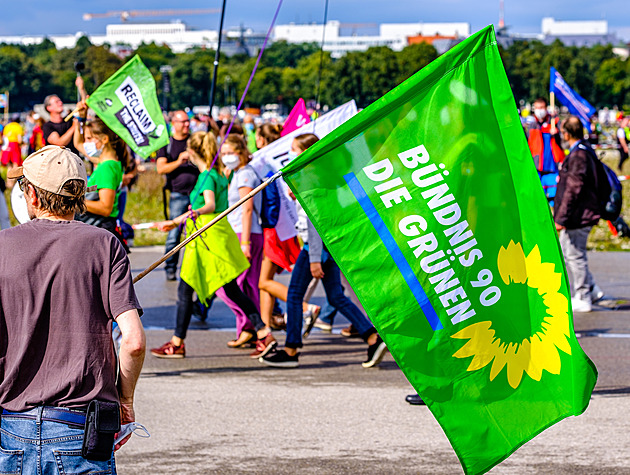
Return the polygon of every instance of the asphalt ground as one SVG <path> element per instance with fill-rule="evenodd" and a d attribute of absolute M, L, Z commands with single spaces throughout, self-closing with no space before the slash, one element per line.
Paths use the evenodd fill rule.
<path fill-rule="evenodd" d="M 234 317 L 223 303 L 216 301 L 206 322 L 193 321 L 187 340 L 187 358 L 179 360 L 156 359 L 148 353 L 136 393 L 137 420 L 145 425 L 152 434 L 147 440 L 136 436 L 116 454 L 119 474 L 238 474 L 349 473 L 374 474 L 455 474 L 463 472 L 451 446 L 427 407 L 408 405 L 403 398 L 414 391 L 388 353 L 378 368 L 364 369 L 360 364 L 365 358 L 366 346 L 361 340 L 344 338 L 337 333 L 348 323 L 339 317 L 332 335 L 315 329 L 305 344 L 298 369 L 271 369 L 248 357 L 249 351 L 228 349 L 225 342 L 234 337 Z M 574 322 L 581 346 L 598 367 L 599 377 L 589 408 L 583 415 L 565 419 L 534 438 L 489 473 L 498 474 L 630 474 L 630 272 L 630 253 L 590 253 L 591 272 L 609 297 L 590 314 L 578 314 Z M 148 348 L 159 346 L 171 337 L 175 316 L 176 283 L 166 282 L 162 267 L 135 285 L 146 315 L 142 318 L 147 329 Z M 135 275 L 161 256 L 162 247 L 134 249 L 130 256 Z M 323 304 L 324 296 L 320 287 L 312 300 Z M 283 332 L 275 334 L 282 345 Z"/>

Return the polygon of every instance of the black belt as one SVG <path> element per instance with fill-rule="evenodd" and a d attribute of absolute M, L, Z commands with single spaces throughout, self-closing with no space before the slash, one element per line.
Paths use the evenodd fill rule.
<path fill-rule="evenodd" d="M 85 409 L 65 409 L 45 406 L 47 407 L 43 407 L 41 419 L 44 421 L 55 422 L 74 425 L 80 427 L 85 427 Z M 8 416 L 15 418 L 31 419 L 33 420 L 37 419 L 38 412 L 39 408 L 36 408 L 31 410 L 23 412 L 14 412 L 3 409 L 1 414 L 4 416 Z"/>

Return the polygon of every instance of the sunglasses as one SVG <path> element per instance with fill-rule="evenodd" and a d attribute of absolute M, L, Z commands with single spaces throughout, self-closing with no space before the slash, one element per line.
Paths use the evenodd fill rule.
<path fill-rule="evenodd" d="M 25 184 L 24 182 L 25 176 L 21 175 L 23 176 L 18 177 L 16 180 L 22 193 L 24 193 L 25 188 Z"/>

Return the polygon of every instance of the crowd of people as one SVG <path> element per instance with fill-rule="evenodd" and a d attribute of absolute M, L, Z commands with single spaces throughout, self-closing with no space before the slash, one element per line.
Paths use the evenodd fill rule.
<path fill-rule="evenodd" d="M 182 251 L 173 254 L 165 263 L 165 277 L 170 281 L 178 280 L 174 335 L 161 347 L 151 349 L 151 355 L 160 358 L 182 358 L 186 356 L 185 338 L 193 313 L 205 318 L 214 298 L 218 297 L 233 311 L 237 335 L 226 344 L 231 348 L 251 348 L 251 356 L 264 364 L 283 368 L 298 366 L 298 350 L 315 325 L 330 333 L 332 326 L 327 322 L 318 322 L 321 307 L 308 302 L 307 288 L 322 279 L 327 297 L 327 317 L 329 322 L 339 310 L 352 324 L 341 333 L 345 336 L 363 338 L 367 345 L 365 367 L 378 366 L 387 348 L 356 300 L 352 301 L 344 294 L 352 291 L 303 211 L 299 209 L 299 235 L 282 241 L 273 227 L 264 224 L 262 194 L 257 194 L 220 221 Z M 157 151 L 154 158 L 157 173 L 164 176 L 164 210 L 169 219 L 156 224 L 158 229 L 166 233 L 165 254 L 177 246 L 182 236 L 191 234 L 260 185 L 263 179 L 250 164 L 252 153 L 280 139 L 283 129 L 281 124 L 258 123 L 248 114 L 242 121 L 232 117 L 229 109 L 222 108 L 217 120 L 180 110 L 164 114 L 171 133 L 168 145 Z M 79 101 L 70 118 L 64 116 L 65 105 L 57 95 L 50 95 L 43 102 L 49 120 L 45 121 L 35 113 L 26 115 L 26 123 L 36 123 L 32 128 L 13 121 L 3 128 L 8 145 L 2 155 L 2 162 L 9 170 L 22 166 L 23 157 L 48 145 L 61 146 L 84 158 L 88 174 L 85 210 L 75 216 L 76 220 L 105 229 L 113 234 L 128 253 L 132 241 L 123 217 L 127 189 L 137 180 L 140 160 L 123 141 L 97 116 L 90 114 L 84 100 Z M 319 138 L 311 133 L 295 137 L 289 155 L 293 158 L 315 143 Z M 274 332 L 287 331 L 285 350 L 278 351 Z M 280 272 L 292 272 L 289 287 L 274 279 Z M 0 211 L 3 229 L 10 226 L 6 205 Z M 80 76 L 76 83 L 82 98 L 86 96 Z M 6 185 L 13 188 L 14 182 L 9 178 Z"/>
<path fill-rule="evenodd" d="M 336 312 L 343 314 L 352 324 L 341 331 L 342 336 L 362 338 L 368 346 L 364 367 L 377 366 L 382 359 L 387 347 L 364 313 L 350 286 L 297 202 L 300 219 L 295 224 L 299 235 L 282 241 L 273 226 L 265 225 L 262 194 L 257 194 L 186 247 L 182 258 L 175 252 L 164 264 L 167 281 L 178 281 L 174 334 L 168 342 L 149 351 L 157 358 L 185 358 L 185 340 L 193 313 L 205 318 L 214 298 L 219 297 L 234 313 L 236 336 L 227 342 L 229 348 L 251 348 L 250 356 L 269 366 L 292 368 L 299 366 L 299 349 L 314 327 L 330 333 Z M 263 179 L 250 164 L 253 153 L 282 138 L 282 125 L 258 122 L 248 114 L 241 120 L 232 117 L 229 109 L 222 108 L 217 119 L 180 110 L 165 114 L 170 133 L 169 143 L 154 155 L 155 168 L 164 178 L 163 203 L 168 219 L 157 224 L 158 229 L 166 233 L 165 254 L 177 246 L 182 236 L 191 234 L 233 205 L 262 183 Z M 48 145 L 61 146 L 84 158 L 88 174 L 86 205 L 74 219 L 110 231 L 128 253 L 134 233 L 123 219 L 127 192 L 138 178 L 138 160 L 127 145 L 99 118 L 89 114 L 85 100 L 79 101 L 71 119 L 64 117 L 65 106 L 58 96 L 52 94 L 44 99 L 47 121 L 34 112 L 24 115 L 24 124 L 15 119 L 3 127 L 2 165 L 10 171 L 22 165 L 23 157 Z M 592 280 L 586 260 L 586 239 L 591 228 L 599 219 L 594 202 L 593 166 L 584 149 L 593 145 L 593 136 L 602 130 L 596 123 L 587 139 L 580 123 L 571 118 L 562 123 L 550 113 L 546 99 L 538 98 L 524 124 L 528 143 L 546 195 L 555 210 L 555 219 L 573 288 L 573 307 L 575 311 L 591 311 L 591 305 L 603 298 L 603 292 Z M 630 137 L 629 119 L 620 114 L 614 135 L 620 156 L 618 166 L 620 170 L 628 156 Z M 314 134 L 301 134 L 292 141 L 288 155 L 292 160 L 318 141 Z M 309 302 L 310 291 L 321 280 L 328 299 L 324 309 Z M 9 215 L 4 196 L 0 194 L 0 227 L 10 227 Z M 284 349 L 280 350 L 273 332 L 286 330 Z M 274 279 L 281 272 L 292 273 L 288 287 Z M 81 97 L 86 98 L 80 76 L 76 81 Z M 5 185 L 12 188 L 16 182 L 9 177 Z"/>
<path fill-rule="evenodd" d="M 298 366 L 298 350 L 302 345 L 303 335 L 308 335 L 317 321 L 321 308 L 305 300 L 306 290 L 314 279 L 322 279 L 331 306 L 346 316 L 352 323 L 352 328 L 345 333 L 362 337 L 368 345 L 364 367 L 376 366 L 382 360 L 386 347 L 363 312 L 344 295 L 339 269 L 311 225 L 302 239 L 303 249 L 297 236 L 281 241 L 273 226 L 266 226 L 264 221 L 262 194 L 258 194 L 229 214 L 226 221 L 220 221 L 185 249 L 179 276 L 175 332 L 171 339 L 163 345 L 150 351 L 157 358 L 182 358 L 186 356 L 185 337 L 195 307 L 208 308 L 216 295 L 234 312 L 236 324 L 236 338 L 226 342 L 229 348 L 252 348 L 251 356 L 266 365 L 285 368 Z M 165 176 L 170 218 L 158 224 L 158 229 L 168 233 L 165 251 L 169 252 L 177 245 L 183 233 L 190 234 L 236 203 L 262 183 L 262 178 L 250 164 L 252 151 L 263 148 L 281 137 L 282 126 L 275 124 L 261 124 L 257 129 L 249 116 L 242 124 L 232 122 L 226 111 L 217 122 L 197 120 L 196 131 L 192 132 L 193 117 L 189 117 L 185 111 L 175 111 L 171 118 L 173 132 L 169 144 L 157 153 L 157 171 Z M 314 134 L 302 134 L 293 139 L 290 155 L 294 157 L 319 140 Z M 179 256 L 176 252 L 166 263 L 166 280 L 176 280 Z M 285 349 L 278 351 L 274 331 L 285 329 L 287 333 Z M 292 272 L 289 288 L 273 279 L 281 271 Z M 286 312 L 282 312 L 279 301 L 286 302 Z M 323 329 L 330 331 L 330 325 L 323 323 Z M 232 124 L 230 133 L 226 135 L 228 124 Z"/>

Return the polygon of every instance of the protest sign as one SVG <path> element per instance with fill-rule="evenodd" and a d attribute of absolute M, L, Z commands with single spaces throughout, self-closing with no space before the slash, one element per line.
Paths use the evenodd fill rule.
<path fill-rule="evenodd" d="M 448 437 L 467 474 L 489 470 L 538 433 L 567 416 L 584 412 L 596 381 L 596 368 L 583 352 L 574 334 L 570 304 L 570 293 L 556 232 L 524 135 L 512 93 L 500 58 L 493 27 L 487 27 L 459 44 L 304 152 L 283 169 L 284 178 L 299 200 L 356 293 L 402 371 L 427 404 Z"/>
<path fill-rule="evenodd" d="M 254 153 L 250 164 L 256 171 L 260 177 L 266 177 L 278 171 L 289 162 L 288 154 L 293 140 L 296 136 L 306 133 L 315 133 L 320 138 L 326 135 L 357 113 L 356 103 L 352 100 L 315 120 L 293 131 Z M 278 181 L 278 188 L 282 191 L 281 195 L 282 204 L 276 229 L 279 239 L 284 241 L 298 235 L 295 226 L 297 219 L 297 211 L 293 200 L 289 197 L 287 188 L 280 178 Z"/>
<path fill-rule="evenodd" d="M 124 140 L 136 153 L 145 158 L 157 150 L 167 145 L 169 140 L 166 125 L 158 102 L 154 78 L 137 54 L 101 85 L 97 89 L 87 100 L 88 106 L 92 108 L 108 127 Z"/>

